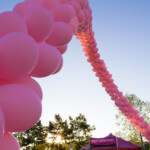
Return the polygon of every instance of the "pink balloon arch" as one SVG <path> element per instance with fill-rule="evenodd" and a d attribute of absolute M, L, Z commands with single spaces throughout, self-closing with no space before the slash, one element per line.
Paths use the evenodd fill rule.
<path fill-rule="evenodd" d="M 130 120 L 131 124 L 135 126 L 138 131 L 142 133 L 150 143 L 150 126 L 138 112 L 128 101 L 128 100 L 118 88 L 115 84 L 112 76 L 107 69 L 105 62 L 100 58 L 92 27 L 92 11 L 90 8 L 88 0 L 26 0 L 18 4 L 14 7 L 13 11 L 4 12 L 0 14 L 0 149 L 7 150 L 20 150 L 17 140 L 8 132 L 19 132 L 24 131 L 34 126 L 40 118 L 42 110 L 42 106 L 41 101 L 43 96 L 41 88 L 37 82 L 31 77 L 37 77 L 39 78 L 48 76 L 59 72 L 63 65 L 63 60 L 62 55 L 66 52 L 68 43 L 71 41 L 73 34 L 81 43 L 87 60 L 93 68 L 93 70 L 104 88 L 121 112 Z"/>

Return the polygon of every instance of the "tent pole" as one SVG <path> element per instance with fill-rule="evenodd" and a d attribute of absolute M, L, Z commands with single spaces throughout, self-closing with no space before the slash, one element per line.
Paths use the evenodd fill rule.
<path fill-rule="evenodd" d="M 142 135 L 140 132 L 141 143 L 142 147 L 142 150 L 144 150 L 144 147 Z"/>
<path fill-rule="evenodd" d="M 87 150 L 91 150 L 90 138 L 89 140 L 89 149 Z"/>
<path fill-rule="evenodd" d="M 116 144 L 117 150 L 118 150 L 118 138 L 116 136 Z"/>

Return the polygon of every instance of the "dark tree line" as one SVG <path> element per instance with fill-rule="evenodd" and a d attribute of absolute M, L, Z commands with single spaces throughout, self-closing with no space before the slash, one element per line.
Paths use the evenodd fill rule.
<path fill-rule="evenodd" d="M 83 147 L 87 145 L 88 145 L 89 139 L 92 135 L 92 131 L 95 130 L 95 126 L 92 126 L 87 123 L 87 119 L 86 118 L 83 114 L 79 114 L 77 117 L 73 118 L 70 115 L 68 119 L 69 120 L 63 120 L 61 116 L 58 114 L 55 115 L 55 119 L 54 121 L 50 121 L 48 126 L 43 126 L 40 120 L 34 127 L 24 132 L 16 133 L 13 134 L 17 137 L 21 147 L 25 150 L 46 150 L 44 149 L 51 150 L 65 150 L 69 148 L 70 146 L 74 148 L 76 150 L 78 150 Z M 61 141 L 57 143 L 56 141 L 59 135 L 60 138 L 61 136 Z"/>

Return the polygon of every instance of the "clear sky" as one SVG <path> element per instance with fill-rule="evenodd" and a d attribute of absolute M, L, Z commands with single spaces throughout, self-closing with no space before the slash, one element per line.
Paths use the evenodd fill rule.
<path fill-rule="evenodd" d="M 127 93 L 136 95 L 144 101 L 150 101 L 150 29 L 150 0 L 90 0 L 90 5 L 93 11 L 93 28 L 101 57 L 105 61 L 108 68 L 120 90 L 125 94 Z M 61 71 L 56 75 L 45 78 L 37 79 L 42 87 L 44 95 L 43 104 L 43 111 L 42 118 L 43 124 L 48 124 L 48 120 L 53 120 L 56 113 L 61 115 L 65 120 L 70 115 L 74 117 L 81 113 L 85 115 L 89 124 L 96 126 L 96 130 L 92 133 L 94 137 L 102 137 L 107 135 L 110 133 L 115 133 L 116 128 L 115 125 L 115 109 L 114 104 L 101 86 L 91 69 L 90 64 L 88 64 L 82 50 L 80 43 L 74 37 L 70 43 L 67 52 L 63 55 L 64 61 L 64 65 Z M 0 0 L 0 12 L 12 9 L 15 4 L 23 0 Z"/>

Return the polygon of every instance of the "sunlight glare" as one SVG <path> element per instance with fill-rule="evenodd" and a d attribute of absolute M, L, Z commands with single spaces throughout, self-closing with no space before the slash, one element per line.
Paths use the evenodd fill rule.
<path fill-rule="evenodd" d="M 61 137 L 62 136 L 58 135 L 55 141 L 55 143 L 60 143 L 61 141 Z"/>

